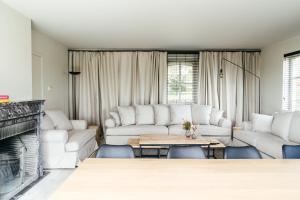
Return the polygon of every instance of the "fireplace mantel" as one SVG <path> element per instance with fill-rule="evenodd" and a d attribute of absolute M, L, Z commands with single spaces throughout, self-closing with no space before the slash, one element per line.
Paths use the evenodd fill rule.
<path fill-rule="evenodd" d="M 5 104 L 0 104 L 0 145 L 1 143 L 0 152 L 0 165 L 2 164 L 2 176 L 0 182 L 6 186 L 6 190 L 0 189 L 0 199 L 9 199 L 13 197 L 18 193 L 38 179 L 43 173 L 40 156 L 40 145 L 39 140 L 41 115 L 43 114 L 42 107 L 44 100 L 33 100 L 29 101 L 16 102 Z M 9 172 L 9 168 L 14 162 L 21 166 L 19 174 L 15 175 L 16 179 L 22 179 L 21 184 L 17 185 L 11 183 L 10 177 L 6 179 L 3 175 Z M 6 155 L 16 155 L 10 152 L 14 152 L 14 146 L 18 147 L 19 142 L 23 148 L 21 157 L 21 161 L 16 160 L 8 157 L 6 161 Z M 5 156 L 2 156 L 2 161 L 1 158 L 1 154 Z M 16 151 L 20 151 L 17 148 Z"/>

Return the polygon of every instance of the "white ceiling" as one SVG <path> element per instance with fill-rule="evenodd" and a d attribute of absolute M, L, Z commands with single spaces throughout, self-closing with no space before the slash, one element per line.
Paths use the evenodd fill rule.
<path fill-rule="evenodd" d="M 300 33 L 300 0 L 2 0 L 7 4 L 32 19 L 34 28 L 47 34 L 71 48 L 91 48 L 112 49 L 116 48 L 131 49 L 149 48 L 154 49 L 195 49 L 218 48 L 261 48 L 273 42 L 293 36 Z"/>

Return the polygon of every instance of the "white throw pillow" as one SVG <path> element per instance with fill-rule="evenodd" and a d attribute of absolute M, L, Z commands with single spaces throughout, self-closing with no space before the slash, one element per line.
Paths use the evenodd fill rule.
<path fill-rule="evenodd" d="M 192 122 L 191 109 L 191 105 L 185 105 L 173 104 L 175 105 L 170 105 L 170 113 L 171 119 L 170 124 L 181 124 L 185 121 L 189 121 Z"/>
<path fill-rule="evenodd" d="M 154 124 L 154 111 L 152 105 L 137 105 L 135 106 L 136 114 L 136 123 L 137 125 L 141 125 L 145 124 L 147 125 Z"/>
<path fill-rule="evenodd" d="M 272 130 L 272 126 L 273 116 L 261 114 L 253 113 L 252 117 L 253 127 L 253 131 L 258 132 L 271 132 Z"/>
<path fill-rule="evenodd" d="M 170 110 L 168 105 L 154 105 L 153 108 L 154 106 L 155 121 L 155 125 L 169 125 L 170 123 Z"/>
<path fill-rule="evenodd" d="M 121 125 L 124 126 L 131 125 L 135 124 L 135 111 L 134 107 L 130 106 L 120 106 L 119 108 L 118 106 L 119 117 L 120 115 Z"/>
<path fill-rule="evenodd" d="M 215 108 L 212 108 L 210 116 L 210 124 L 217 126 L 219 125 L 219 122 L 223 116 L 224 111 L 223 110 L 219 110 Z"/>
<path fill-rule="evenodd" d="M 208 105 L 204 105 L 194 104 L 192 106 L 192 118 L 193 124 L 198 125 L 202 124 L 204 125 L 208 125 L 210 120 L 210 116 L 212 107 Z"/>
<path fill-rule="evenodd" d="M 41 125 L 40 126 L 42 130 L 55 130 L 55 126 L 53 122 L 49 116 L 47 115 L 46 115 L 42 118 L 41 123 Z"/>
<path fill-rule="evenodd" d="M 53 122 L 54 125 L 56 129 L 61 130 L 69 130 L 73 129 L 72 125 L 70 121 L 65 115 L 62 111 L 58 110 L 46 110 L 45 112 L 50 118 Z"/>
<path fill-rule="evenodd" d="M 109 113 L 112 118 L 114 119 L 115 123 L 116 126 L 120 126 L 121 124 L 120 117 L 118 112 L 111 112 Z"/>
<path fill-rule="evenodd" d="M 115 127 L 116 123 L 113 119 L 109 119 L 105 120 L 105 127 L 110 128 L 111 128 Z"/>
<path fill-rule="evenodd" d="M 278 113 L 274 114 L 274 117 L 272 125 L 272 132 L 273 134 L 278 136 L 284 139 L 284 140 L 288 140 L 290 125 L 293 114 L 292 112 L 287 112 L 283 113 Z"/>
<path fill-rule="evenodd" d="M 289 135 L 289 141 L 295 142 L 296 143 L 300 143 L 300 112 L 298 111 L 296 112 L 294 112 L 293 115 L 290 126 Z"/>

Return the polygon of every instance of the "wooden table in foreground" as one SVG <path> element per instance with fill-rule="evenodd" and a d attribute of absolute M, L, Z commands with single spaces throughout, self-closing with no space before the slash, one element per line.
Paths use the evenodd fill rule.
<path fill-rule="evenodd" d="M 56 192 L 51 200 L 93 200 L 97 199 L 112 200 L 182 200 L 184 199 L 193 200 L 283 200 L 281 199 L 293 200 L 300 200 L 300 160 L 282 160 L 276 159 L 254 160 L 196 160 L 174 159 L 86 159 Z"/>
<path fill-rule="evenodd" d="M 225 145 L 218 140 L 214 138 L 204 137 L 199 136 L 195 139 L 189 138 L 187 138 L 183 135 L 171 135 L 149 134 L 144 134 L 146 135 L 142 135 L 137 138 L 131 138 L 128 140 L 128 144 L 132 146 L 134 148 L 139 148 L 142 153 L 142 149 L 150 148 L 151 149 L 156 149 L 160 150 L 160 149 L 168 147 L 171 145 L 198 145 L 204 148 L 208 149 L 209 158 L 210 156 L 210 149 L 212 149 L 213 151 L 212 157 L 214 157 L 214 150 L 216 149 L 224 149 Z M 158 156 L 160 156 L 160 151 L 158 151 Z"/>

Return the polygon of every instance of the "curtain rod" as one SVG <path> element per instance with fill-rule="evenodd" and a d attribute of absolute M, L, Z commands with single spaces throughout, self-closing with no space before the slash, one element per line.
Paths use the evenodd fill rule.
<path fill-rule="evenodd" d="M 202 51 L 219 52 L 261 52 L 261 50 L 259 49 L 208 49 L 190 50 L 179 50 L 161 49 L 68 49 L 68 51 L 81 52 L 85 51 L 86 52 L 134 52 L 139 51 L 146 52 L 157 51 L 161 51 L 171 53 L 197 53 Z"/>

